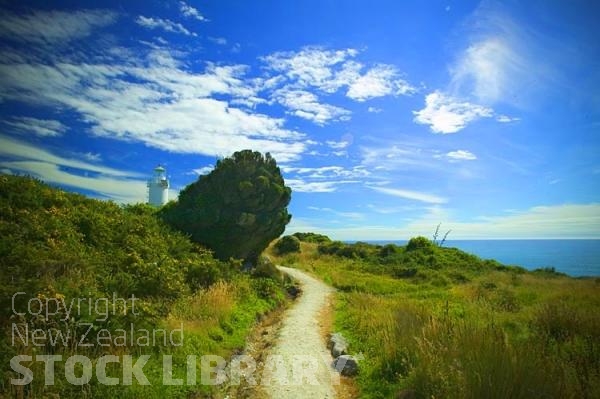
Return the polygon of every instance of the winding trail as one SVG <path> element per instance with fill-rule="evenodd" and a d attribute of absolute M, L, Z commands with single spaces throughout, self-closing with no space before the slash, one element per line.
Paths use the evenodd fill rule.
<path fill-rule="evenodd" d="M 270 385 L 263 387 L 268 396 L 274 399 L 312 398 L 316 399 L 329 398 L 335 398 L 335 391 L 333 384 L 339 382 L 337 375 L 331 366 L 332 358 L 320 333 L 319 316 L 320 312 L 327 306 L 329 297 L 335 291 L 331 287 L 301 271 L 296 269 L 278 266 L 280 270 L 299 282 L 302 290 L 302 294 L 285 314 L 284 319 L 275 344 L 270 355 L 274 358 L 283 359 L 268 377 L 272 381 Z M 284 366 L 288 382 L 282 383 L 274 375 L 280 375 Z"/>

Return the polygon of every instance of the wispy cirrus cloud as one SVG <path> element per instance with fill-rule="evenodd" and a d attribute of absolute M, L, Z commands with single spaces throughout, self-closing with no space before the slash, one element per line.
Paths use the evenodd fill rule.
<path fill-rule="evenodd" d="M 499 115 L 496 117 L 496 121 L 503 123 L 506 123 L 517 122 L 521 120 L 521 118 L 517 117 L 512 117 L 505 115 Z"/>
<path fill-rule="evenodd" d="M 317 231 L 339 240 L 389 240 L 391 236 L 400 239 L 408 239 L 419 235 L 430 236 L 438 223 L 443 222 L 444 227 L 452 230 L 451 239 L 492 239 L 571 238 L 600 238 L 600 203 L 590 203 L 588 204 L 567 204 L 547 206 L 536 206 L 507 214 L 497 214 L 474 221 L 459 220 L 450 213 L 436 205 L 430 207 L 422 216 L 400 225 L 391 227 L 386 225 L 366 224 L 357 227 L 345 226 L 337 228 L 318 220 L 301 219 L 290 225 L 286 232 L 303 231 Z"/>
<path fill-rule="evenodd" d="M 381 186 L 367 186 L 375 191 L 385 194 L 405 199 L 428 203 L 433 204 L 445 204 L 448 200 L 442 197 L 430 194 L 417 191 L 402 189 L 385 187 Z"/>
<path fill-rule="evenodd" d="M 481 2 L 463 27 L 462 35 L 465 39 L 462 50 L 458 51 L 453 61 L 448 64 L 449 82 L 445 88 L 436 90 L 425 97 L 426 108 L 415 112 L 414 122 L 429 125 L 434 133 L 456 133 L 480 118 L 495 117 L 496 122 L 507 123 L 520 119 L 497 113 L 492 109 L 504 105 L 521 108 L 529 106 L 530 96 L 541 84 L 555 74 L 547 65 L 541 64 L 538 60 L 549 56 L 540 57 L 542 51 L 540 44 L 545 41 L 542 37 L 527 29 L 505 11 L 500 2 Z"/>
<path fill-rule="evenodd" d="M 369 176 L 371 173 L 365 167 L 361 166 L 348 167 L 336 166 L 310 167 L 296 167 L 284 165 L 280 167 L 284 173 L 299 175 L 313 179 L 323 179 L 330 180 L 344 178 L 349 179 L 347 178 L 355 179 Z"/>
<path fill-rule="evenodd" d="M 160 38 L 141 49 L 118 45 L 113 41 L 101 41 L 92 58 L 65 51 L 48 51 L 45 46 L 43 61 L 26 51 L 13 51 L 13 56 L 0 59 L 0 101 L 12 101 L 60 110 L 56 122 L 61 123 L 61 113 L 82 124 L 85 133 L 119 140 L 143 143 L 151 147 L 178 153 L 194 153 L 212 156 L 225 156 L 236 150 L 255 147 L 270 152 L 281 162 L 297 161 L 316 143 L 308 139 L 304 133 L 288 128 L 287 116 L 302 118 L 320 125 L 349 119 L 350 111 L 339 106 L 322 102 L 320 97 L 339 91 L 349 91 L 356 100 L 404 93 L 394 69 L 381 63 L 369 69 L 355 60 L 359 52 L 353 49 L 332 50 L 310 47 L 294 52 L 279 52 L 260 58 L 269 73 L 252 76 L 250 66 L 236 64 L 228 65 L 206 63 L 204 68 L 192 67 L 182 61 L 188 54 L 184 51 L 171 48 L 167 40 Z M 81 28 L 39 35 L 58 39 L 70 35 L 71 40 L 88 36 L 117 18 L 117 14 L 88 12 Z M 188 35 L 194 34 L 182 25 L 167 19 L 139 15 L 134 22 L 143 27 Z M 29 21 L 27 16 L 13 16 L 24 19 L 17 24 L 11 19 L 0 32 L 0 37 L 5 38 Z M 274 102 L 284 106 L 286 113 L 279 117 L 267 110 Z M 73 21 L 81 12 L 51 14 L 60 20 Z M 37 134 L 65 133 L 59 125 L 43 131 L 38 123 Z M 182 13 L 197 19 L 197 15 L 187 3 L 180 3 Z M 335 148 L 337 156 L 346 154 L 343 148 Z M 39 17 L 36 21 L 44 21 L 49 17 L 35 12 Z M 12 120 L 13 128 L 25 121 Z M 264 107 L 260 113 L 256 110 L 258 104 Z"/>
<path fill-rule="evenodd" d="M 113 176 L 90 176 L 80 175 L 68 172 L 63 169 L 57 164 L 37 161 L 0 161 L 0 166 L 11 171 L 23 172 L 41 178 L 43 181 L 93 192 L 99 197 L 106 199 L 112 199 L 121 203 L 130 203 L 145 202 L 147 197 L 147 188 L 145 180 L 120 179 Z"/>
<path fill-rule="evenodd" d="M 5 136 L 0 135 L 0 155 L 9 159 L 32 161 L 57 165 L 63 167 L 67 167 L 109 176 L 124 178 L 139 178 L 144 176 L 141 173 L 124 171 L 87 162 L 76 158 L 60 156 L 32 144 Z"/>
<path fill-rule="evenodd" d="M 208 40 L 216 44 L 224 46 L 227 45 L 228 42 L 226 38 L 222 37 L 212 37 L 211 36 L 207 37 Z"/>
<path fill-rule="evenodd" d="M 81 10 L 72 12 L 35 10 L 24 14 L 4 13 L 0 19 L 0 36 L 8 40 L 33 43 L 39 45 L 61 46 L 73 40 L 81 39 L 91 35 L 94 30 L 113 24 L 118 19 L 118 15 L 115 11 L 103 10 Z"/>
<path fill-rule="evenodd" d="M 161 29 L 167 32 L 183 34 L 189 36 L 197 36 L 196 33 L 189 30 L 179 23 L 174 22 L 168 19 L 159 18 L 147 17 L 141 15 L 136 18 L 135 22 L 139 25 L 146 28 L 151 29 Z"/>
<path fill-rule="evenodd" d="M 9 126 L 18 133 L 32 134 L 43 137 L 55 137 L 63 135 L 68 129 L 68 127 L 59 121 L 56 120 L 42 119 L 30 117 L 14 117 L 9 120 L 2 122 L 6 125 Z"/>
<path fill-rule="evenodd" d="M 302 141 L 303 134 L 284 128 L 285 120 L 232 106 L 233 100 L 257 101 L 257 91 L 253 79 L 246 79 L 244 66 L 220 66 L 208 65 L 204 72 L 194 73 L 182 68 L 169 52 L 164 49 L 157 58 L 154 50 L 145 56 L 121 58 L 113 55 L 109 63 L 98 64 L 70 62 L 57 62 L 53 64 L 10 62 L 0 64 L 0 84 L 3 88 L 0 98 L 54 107 L 59 106 L 72 110 L 89 125 L 91 132 L 100 136 L 142 142 L 150 146 L 176 152 L 225 156 L 238 149 L 257 148 L 270 152 L 281 161 L 298 159 L 308 146 Z M 211 98 L 216 94 L 229 96 L 229 100 Z"/>
<path fill-rule="evenodd" d="M 281 166 L 287 184 L 294 190 L 300 192 L 334 192 L 344 185 L 355 184 L 363 182 L 366 178 L 370 176 L 370 172 L 360 165 L 349 167 L 337 166 L 337 165 L 317 167 L 299 167 L 286 165 Z"/>
<path fill-rule="evenodd" d="M 286 179 L 286 185 L 287 185 L 297 192 L 312 193 L 328 193 L 337 191 L 340 186 L 354 183 L 358 183 L 358 181 L 349 180 L 327 181 L 307 181 L 303 179 L 295 178 L 291 178 Z"/>
<path fill-rule="evenodd" d="M 407 141 L 401 142 L 389 142 L 377 143 L 374 145 L 365 145 L 360 147 L 361 159 L 361 164 L 369 170 L 384 171 L 410 170 L 430 168 L 434 166 L 433 161 L 435 153 L 420 143 L 412 143 Z"/>
<path fill-rule="evenodd" d="M 486 104 L 493 104 L 507 99 L 512 93 L 514 86 L 511 80 L 524 73 L 527 65 L 522 56 L 515 51 L 508 40 L 499 36 L 492 36 L 470 45 L 458 58 L 455 65 L 450 68 L 451 74 L 450 91 L 457 94 L 471 95 Z"/>
<path fill-rule="evenodd" d="M 72 154 L 68 156 L 60 155 L 38 147 L 33 144 L 0 135 L 0 166 L 5 173 L 23 173 L 37 177 L 49 183 L 57 184 L 91 192 L 97 197 L 113 199 L 118 202 L 125 203 L 145 202 L 147 197 L 146 181 L 143 175 L 136 172 L 117 169 L 90 162 L 98 162 L 99 158 L 94 154 Z"/>
<path fill-rule="evenodd" d="M 326 141 L 326 145 L 333 149 L 340 150 L 342 150 L 350 146 L 352 142 L 349 138 L 345 140 L 338 141 L 328 140 Z"/>
<path fill-rule="evenodd" d="M 455 151 L 451 151 L 445 154 L 445 156 L 451 160 L 458 161 L 469 161 L 476 160 L 477 156 L 471 152 L 467 150 L 457 150 Z"/>
<path fill-rule="evenodd" d="M 346 219 L 363 220 L 366 216 L 365 214 L 358 212 L 339 211 L 331 208 L 325 207 L 321 207 L 309 206 L 308 209 L 315 211 L 329 213 Z"/>

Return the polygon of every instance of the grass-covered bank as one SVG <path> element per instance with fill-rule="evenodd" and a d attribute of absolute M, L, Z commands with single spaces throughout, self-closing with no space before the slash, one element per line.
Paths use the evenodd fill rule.
<path fill-rule="evenodd" d="M 600 398 L 600 282 L 596 279 L 575 279 L 546 270 L 532 272 L 481 259 L 452 248 L 442 248 L 423 238 L 411 240 L 406 247 L 357 244 L 349 245 L 309 235 L 302 237 L 301 252 L 278 255 L 277 249 L 272 251 L 278 262 L 313 272 L 339 290 L 335 320 L 336 329 L 342 331 L 351 341 L 351 352 L 363 352 L 365 358 L 358 380 L 361 398 L 411 397 L 422 398 Z"/>
<path fill-rule="evenodd" d="M 209 251 L 189 241 L 186 236 L 171 229 L 157 218 L 154 209 L 144 205 L 122 206 L 55 189 L 31 178 L 0 175 L 0 391 L 0 395 L 11 397 L 116 397 L 122 398 L 207 397 L 218 388 L 201 384 L 200 355 L 211 354 L 226 358 L 243 347 L 246 337 L 258 318 L 284 301 L 283 284 L 269 268 L 260 266 L 252 273 L 242 272 L 240 262 L 216 260 Z M 65 376 L 65 360 L 74 354 L 89 357 L 94 368 L 94 374 L 89 382 L 78 385 L 68 381 Z M 187 355 L 196 355 L 197 385 L 163 385 L 163 357 L 172 355 L 173 378 L 187 378 Z M 130 355 L 134 363 L 144 355 L 150 355 L 142 370 L 151 385 L 125 384 L 122 377 L 123 359 Z M 10 360 L 17 355 L 31 356 L 33 360 L 20 363 L 32 371 L 34 379 L 30 384 L 19 386 L 9 381 L 24 377 L 11 369 Z M 107 363 L 107 376 L 119 379 L 116 385 L 100 384 L 96 378 L 97 362 L 104 355 L 118 355 L 119 363 Z M 63 360 L 55 363 L 54 385 L 44 385 L 44 362 L 34 360 L 40 355 L 61 355 Z M 75 364 L 75 376 L 81 378 L 81 364 Z M 183 343 L 178 334 L 183 328 Z M 65 338 L 53 341 L 58 336 Z"/>

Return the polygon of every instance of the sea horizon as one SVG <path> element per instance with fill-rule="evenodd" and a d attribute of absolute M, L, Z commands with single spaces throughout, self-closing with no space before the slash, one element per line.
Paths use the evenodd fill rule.
<path fill-rule="evenodd" d="M 444 247 L 455 247 L 484 259 L 492 259 L 504 264 L 524 267 L 525 269 L 532 270 L 543 268 L 553 268 L 557 271 L 573 277 L 600 277 L 600 239 L 594 238 L 552 238 L 518 239 L 500 238 L 498 239 L 449 239 L 444 242 Z M 405 245 L 409 240 L 362 240 L 367 243 L 381 245 L 390 244 Z M 349 240 L 345 242 L 357 242 L 361 240 Z"/>

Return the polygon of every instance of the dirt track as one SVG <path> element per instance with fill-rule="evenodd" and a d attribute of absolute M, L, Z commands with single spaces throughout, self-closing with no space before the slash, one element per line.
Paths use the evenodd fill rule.
<path fill-rule="evenodd" d="M 272 373 L 266 375 L 270 381 L 270 386 L 264 386 L 264 376 L 263 385 L 266 394 L 273 399 L 300 398 L 335 398 L 335 391 L 333 384 L 338 382 L 338 376 L 331 366 L 332 358 L 320 333 L 319 314 L 327 304 L 328 298 L 334 291 L 331 287 L 299 270 L 279 266 L 280 270 L 298 281 L 301 286 L 302 294 L 285 314 L 284 319 L 275 344 L 270 354 L 272 359 L 276 359 L 271 365 Z"/>

